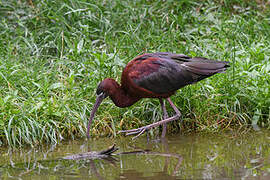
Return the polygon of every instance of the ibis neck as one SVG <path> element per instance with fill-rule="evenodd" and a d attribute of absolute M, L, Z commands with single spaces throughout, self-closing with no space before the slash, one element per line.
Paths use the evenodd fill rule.
<path fill-rule="evenodd" d="M 137 102 L 140 98 L 130 96 L 115 80 L 113 84 L 113 85 L 110 90 L 109 95 L 109 96 L 116 106 L 121 107 L 121 108 L 128 107 L 132 105 Z"/>

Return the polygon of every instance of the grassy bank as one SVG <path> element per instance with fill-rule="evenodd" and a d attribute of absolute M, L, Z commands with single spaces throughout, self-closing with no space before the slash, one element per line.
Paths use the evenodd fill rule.
<path fill-rule="evenodd" d="M 185 131 L 214 131 L 253 124 L 262 127 L 268 127 L 270 120 L 269 114 L 270 100 L 270 5 L 261 1 L 205 1 L 167 1 L 153 2 L 144 0 L 130 1 L 80 1 L 71 0 L 58 2 L 46 1 L 14 1 L 0 1 L 0 144 L 19 145 L 27 144 L 34 145 L 43 142 L 55 143 L 64 138 L 72 138 L 85 137 L 86 124 L 95 99 L 95 90 L 99 81 L 106 77 L 116 78 L 119 82 L 121 72 L 126 63 L 134 57 L 144 52 L 168 51 L 187 54 L 193 56 L 202 56 L 214 59 L 230 61 L 232 66 L 226 74 L 220 74 L 194 85 L 186 87 L 178 91 L 172 99 L 182 112 L 183 118 L 181 129 Z M 92 135 L 115 135 L 118 130 L 146 125 L 161 118 L 161 111 L 157 100 L 142 100 L 129 108 L 119 109 L 108 99 L 101 106 L 96 116 L 92 131 Z M 169 128 L 170 132 L 177 131 L 178 122 L 174 122 Z"/>

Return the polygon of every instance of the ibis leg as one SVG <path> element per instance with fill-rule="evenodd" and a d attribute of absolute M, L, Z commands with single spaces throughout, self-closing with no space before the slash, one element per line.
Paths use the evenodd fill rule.
<path fill-rule="evenodd" d="M 163 99 L 160 99 L 161 108 L 163 113 L 163 119 L 167 119 L 168 117 L 168 115 L 165 104 L 165 100 L 164 102 Z M 166 134 L 167 124 L 166 122 L 164 125 L 163 123 L 162 136 L 160 137 L 164 138 Z"/>
<path fill-rule="evenodd" d="M 128 130 L 123 130 L 118 132 L 121 133 L 126 133 L 126 135 L 138 134 L 132 138 L 134 139 L 138 137 L 142 134 L 147 130 L 151 128 L 156 127 L 160 125 L 162 125 L 172 121 L 176 120 L 180 118 L 181 114 L 179 110 L 177 108 L 173 103 L 170 98 L 167 98 L 167 100 L 176 113 L 174 116 L 170 117 L 154 123 L 146 126 L 144 126 L 140 128 Z"/>

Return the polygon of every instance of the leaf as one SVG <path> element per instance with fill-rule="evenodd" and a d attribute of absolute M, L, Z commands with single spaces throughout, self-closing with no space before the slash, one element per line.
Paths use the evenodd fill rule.
<path fill-rule="evenodd" d="M 38 102 L 34 108 L 36 110 L 38 110 L 43 106 L 44 102 L 42 101 L 40 102 Z"/>
<path fill-rule="evenodd" d="M 78 53 L 80 53 L 83 47 L 84 39 L 81 39 L 78 44 L 77 47 Z"/>
<path fill-rule="evenodd" d="M 261 111 L 258 109 L 257 108 L 252 118 L 252 125 L 257 125 L 257 123 L 259 120 L 261 115 Z"/>
<path fill-rule="evenodd" d="M 59 88 L 63 88 L 65 86 L 61 83 L 56 83 L 52 84 L 49 88 L 51 90 Z"/>

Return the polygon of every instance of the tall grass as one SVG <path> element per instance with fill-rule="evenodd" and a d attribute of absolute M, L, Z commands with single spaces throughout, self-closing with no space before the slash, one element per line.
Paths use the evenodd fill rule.
<path fill-rule="evenodd" d="M 269 127 L 270 117 L 270 59 L 270 18 L 269 3 L 243 0 L 239 1 L 149 1 L 143 0 L 121 1 L 108 1 L 104 0 L 92 1 L 76 0 L 54 1 L 0 1 L 0 135 L 0 144 L 17 145 L 29 144 L 34 145 L 43 142 L 55 143 L 64 138 L 73 138 L 84 137 L 87 120 L 95 99 L 95 90 L 99 81 L 106 77 L 111 77 L 120 81 L 120 73 L 127 62 L 137 55 L 146 52 L 168 51 L 187 54 L 193 56 L 202 56 L 214 59 L 230 61 L 232 66 L 226 74 L 220 74 L 194 85 L 186 87 L 178 91 L 172 99 L 181 110 L 183 120 L 181 125 L 182 129 L 188 131 L 199 130 L 215 131 L 225 128 L 239 126 L 257 125 L 261 127 Z M 100 108 L 95 118 L 92 134 L 97 136 L 110 135 L 115 136 L 117 131 L 121 129 L 132 128 L 148 124 L 161 118 L 160 109 L 158 101 L 146 99 L 139 102 L 129 108 L 122 109 L 116 108 L 110 100 L 105 101 Z M 170 126 L 171 133 L 176 130 L 175 126 Z"/>

